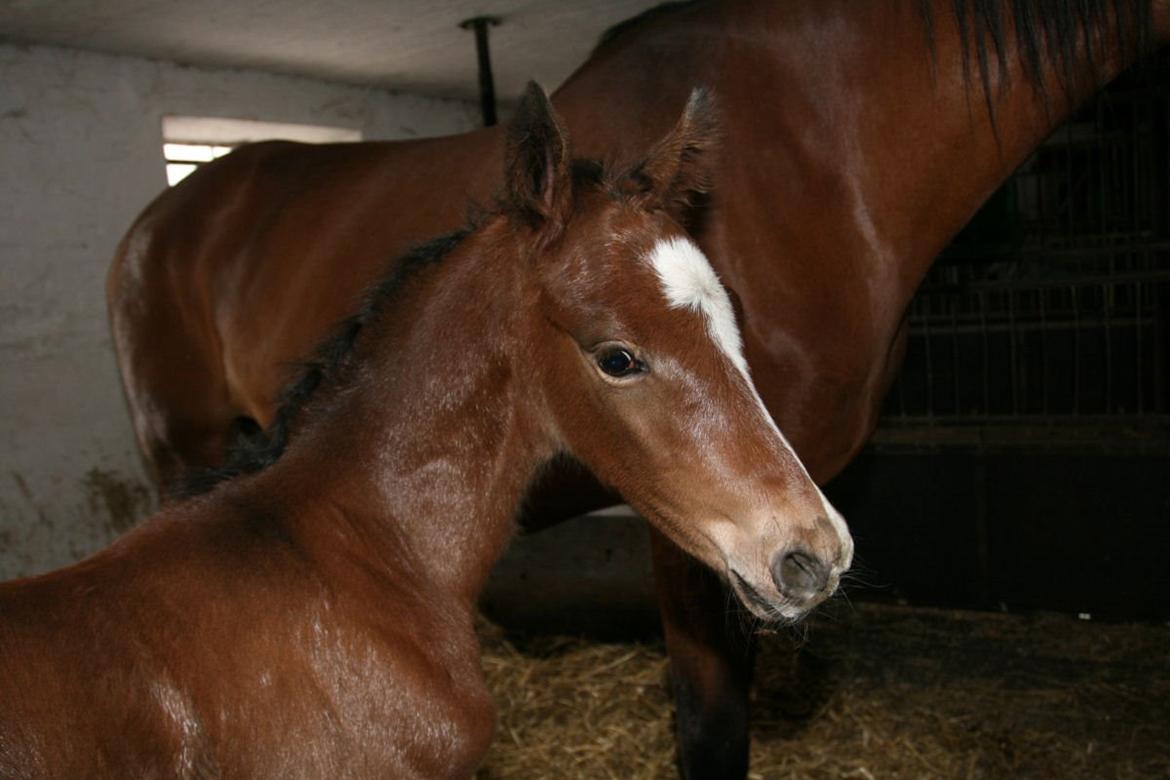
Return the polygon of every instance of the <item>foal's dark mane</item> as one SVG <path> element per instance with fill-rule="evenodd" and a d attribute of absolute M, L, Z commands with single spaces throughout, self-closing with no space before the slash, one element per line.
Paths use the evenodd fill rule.
<path fill-rule="evenodd" d="M 273 424 L 265 431 L 241 432 L 228 451 L 223 465 L 185 475 L 177 491 L 178 496 L 189 497 L 207 492 L 219 484 L 241 475 L 257 472 L 276 462 L 287 446 L 294 422 L 326 378 L 335 376 L 343 367 L 364 327 L 386 309 L 388 302 L 407 280 L 425 268 L 436 264 L 460 244 L 476 227 L 477 218 L 473 217 L 465 226 L 414 247 L 399 259 L 392 271 L 367 292 L 358 311 L 339 323 L 328 337 L 318 345 L 309 359 L 301 363 L 299 376 L 282 390 Z"/>
<path fill-rule="evenodd" d="M 1099 63 L 1107 53 L 1105 43 L 1086 33 L 1106 27 L 1117 29 L 1121 48 L 1128 54 L 1140 54 L 1149 48 L 1151 37 L 1151 0 L 952 0 L 953 23 L 958 24 L 966 75 L 977 69 L 989 111 L 993 115 L 993 88 L 990 67 L 994 59 L 1002 74 L 1010 53 L 1006 47 L 1005 34 L 1010 25 L 1016 30 L 1016 54 L 1023 63 L 1029 80 L 1035 87 L 1047 107 L 1049 100 L 1048 66 L 1055 66 L 1059 88 L 1067 91 L 1081 74 L 1076 69 L 1078 45 L 1083 36 L 1089 41 L 1089 75 L 1099 81 Z M 624 35 L 705 0 L 678 0 L 658 5 L 606 30 L 593 50 L 594 55 Z M 938 21 L 931 12 L 929 0 L 918 0 L 919 11 L 933 52 Z M 1001 80 L 997 86 L 1002 88 L 1007 85 Z"/>
<path fill-rule="evenodd" d="M 366 293 L 357 312 L 340 322 L 328 337 L 319 344 L 309 359 L 299 364 L 301 373 L 280 393 L 278 408 L 271 426 L 266 430 L 241 431 L 228 450 L 223 466 L 198 471 L 184 476 L 173 494 L 185 498 L 206 493 L 221 483 L 243 475 L 259 472 L 278 461 L 288 445 L 295 423 L 326 381 L 337 379 L 347 366 L 358 338 L 365 326 L 390 309 L 394 298 L 407 281 L 424 269 L 436 265 L 489 219 L 510 207 L 500 199 L 494 210 L 486 211 L 472 207 L 471 214 L 463 227 L 418 245 L 401 257 L 387 274 Z M 605 166 L 593 160 L 579 159 L 572 162 L 571 175 L 574 190 L 580 191 L 587 187 L 605 191 L 615 199 L 624 195 L 607 176 Z"/>

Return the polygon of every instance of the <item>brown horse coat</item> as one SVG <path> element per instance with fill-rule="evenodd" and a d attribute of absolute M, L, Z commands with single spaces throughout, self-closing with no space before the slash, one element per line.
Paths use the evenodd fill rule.
<path fill-rule="evenodd" d="M 697 92 L 674 127 L 634 171 L 613 178 L 594 163 L 570 164 L 564 133 L 542 91 L 531 88 L 509 133 L 505 204 L 459 235 L 441 238 L 394 270 L 324 347 L 280 412 L 281 431 L 292 431 L 209 493 L 166 509 L 99 554 L 61 571 L 0 585 L 0 777 L 175 776 L 469 778 L 486 751 L 495 720 L 480 671 L 473 622 L 476 596 L 508 538 L 531 481 L 559 457 L 572 456 L 620 490 L 661 533 L 733 582 L 748 608 L 764 620 L 797 619 L 833 592 L 852 555 L 848 533 L 764 410 L 746 369 L 729 298 L 703 255 L 676 222 L 693 190 L 702 186 L 704 159 L 713 141 L 710 108 Z"/>
<path fill-rule="evenodd" d="M 612 35 L 553 97 L 583 154 L 635 159 L 672 123 L 693 85 L 708 85 L 719 95 L 726 114 L 725 141 L 707 210 L 688 228 L 741 302 L 745 351 L 765 403 L 818 482 L 830 479 L 856 453 L 876 423 L 881 401 L 901 358 L 905 308 L 932 260 L 989 194 L 1068 112 L 1129 63 L 1140 49 L 1128 33 L 1146 18 L 1155 45 L 1170 39 L 1168 0 L 1117 0 L 1109 3 L 916 0 L 862 3 L 851 0 L 687 2 L 651 14 Z M 110 272 L 110 313 L 139 442 L 166 482 L 190 467 L 219 463 L 239 417 L 269 424 L 288 369 L 345 312 L 385 260 L 421 238 L 460 223 L 465 193 L 486 201 L 498 187 L 501 134 L 490 130 L 434 140 L 321 147 L 269 144 L 242 149 L 159 198 L 131 229 Z M 655 563 L 678 700 L 684 775 L 741 778 L 746 770 L 750 644 L 725 619 L 726 589 L 656 537 Z M 613 500 L 578 479 L 553 483 L 531 506 L 540 523 Z"/>

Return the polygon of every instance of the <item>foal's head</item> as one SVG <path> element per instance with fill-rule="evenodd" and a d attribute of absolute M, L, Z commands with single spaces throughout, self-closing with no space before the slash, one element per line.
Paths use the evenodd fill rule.
<path fill-rule="evenodd" d="M 547 428 L 557 444 L 618 490 L 634 508 L 682 547 L 725 576 L 750 611 L 766 619 L 796 619 L 831 594 L 851 560 L 852 542 L 843 520 L 824 498 L 761 403 L 750 377 L 731 300 L 705 256 L 679 225 L 694 194 L 702 191 L 716 136 L 711 108 L 703 92 L 695 92 L 675 127 L 634 170 L 613 180 L 570 163 L 565 134 L 542 91 L 531 86 L 510 129 L 508 149 L 508 199 L 531 252 L 529 342 L 525 346 Z"/>

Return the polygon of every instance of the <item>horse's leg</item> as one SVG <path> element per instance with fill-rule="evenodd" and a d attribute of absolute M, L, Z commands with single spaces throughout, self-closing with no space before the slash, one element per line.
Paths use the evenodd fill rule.
<path fill-rule="evenodd" d="M 676 711 L 679 771 L 685 780 L 733 780 L 746 777 L 748 767 L 749 691 L 754 665 L 755 636 L 743 626 L 734 598 L 716 574 L 681 550 L 658 532 L 652 529 L 652 551 L 657 592 L 670 664 Z"/>
<path fill-rule="evenodd" d="M 530 491 L 520 517 L 520 524 L 526 533 L 538 532 L 574 517 L 599 509 L 621 503 L 621 498 L 610 489 L 606 488 L 589 472 L 574 459 L 566 457 L 557 462 L 543 474 Z"/>

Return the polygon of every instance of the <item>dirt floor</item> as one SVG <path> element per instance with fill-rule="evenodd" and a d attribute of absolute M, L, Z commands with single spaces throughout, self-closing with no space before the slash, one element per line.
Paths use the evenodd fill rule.
<path fill-rule="evenodd" d="M 1024 616 L 839 604 L 800 629 L 762 638 L 754 700 L 752 778 L 838 778 L 845 780 L 892 778 L 1170 778 L 1170 625 L 1110 625 L 1057 615 Z M 562 638 L 506 639 L 485 635 L 484 668 L 500 709 L 497 739 L 478 778 L 674 778 L 672 730 L 663 647 L 655 644 L 601 644 Z"/>

